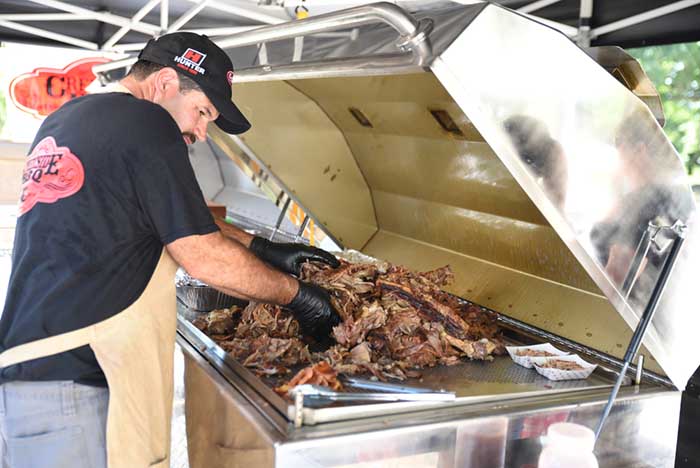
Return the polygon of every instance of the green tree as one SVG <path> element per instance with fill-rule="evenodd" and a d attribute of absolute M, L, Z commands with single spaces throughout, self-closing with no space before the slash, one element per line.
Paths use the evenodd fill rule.
<path fill-rule="evenodd" d="M 696 183 L 700 183 L 700 41 L 662 46 L 655 46 L 629 50 L 629 53 L 639 61 L 647 74 L 658 90 L 662 100 L 666 119 L 664 130 L 686 163 L 688 170 Z"/>

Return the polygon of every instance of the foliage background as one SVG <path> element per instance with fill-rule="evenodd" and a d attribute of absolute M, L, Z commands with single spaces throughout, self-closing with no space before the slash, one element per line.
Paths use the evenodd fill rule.
<path fill-rule="evenodd" d="M 694 184 L 700 184 L 700 42 L 693 42 L 628 50 L 641 64 L 647 74 L 659 91 L 663 104 L 666 120 L 664 130 L 685 162 Z"/>

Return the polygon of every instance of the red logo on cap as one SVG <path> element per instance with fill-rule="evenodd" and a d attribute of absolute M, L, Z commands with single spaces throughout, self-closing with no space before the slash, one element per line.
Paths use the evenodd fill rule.
<path fill-rule="evenodd" d="M 191 48 L 188 48 L 183 55 L 184 57 L 185 58 L 198 65 L 201 65 L 201 63 L 207 55 Z"/>
<path fill-rule="evenodd" d="M 19 211 L 20 216 L 31 210 L 38 202 L 53 203 L 60 199 L 68 197 L 79 191 L 83 185 L 85 176 L 82 164 L 78 157 L 72 153 L 68 147 L 58 147 L 53 137 L 46 137 L 37 144 L 27 159 L 22 179 L 22 190 L 20 198 Z"/>
<path fill-rule="evenodd" d="M 232 85 L 234 74 L 235 73 L 231 70 L 229 70 L 226 75 L 227 80 L 230 86 L 231 85 Z"/>
<path fill-rule="evenodd" d="M 188 72 L 193 75 L 203 75 L 206 70 L 201 66 L 207 55 L 189 47 L 181 56 L 175 56 L 174 59 L 176 66 Z"/>

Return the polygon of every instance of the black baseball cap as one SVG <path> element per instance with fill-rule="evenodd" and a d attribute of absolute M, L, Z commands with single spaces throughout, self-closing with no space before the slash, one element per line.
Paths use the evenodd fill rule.
<path fill-rule="evenodd" d="M 232 101 L 232 91 L 233 67 L 230 59 L 227 54 L 206 36 L 187 32 L 177 32 L 164 35 L 156 39 L 151 39 L 140 53 L 138 59 L 144 60 L 173 68 L 180 73 L 196 82 L 221 115 L 215 121 L 217 126 L 227 133 L 232 134 L 239 134 L 249 130 L 251 124 Z"/>

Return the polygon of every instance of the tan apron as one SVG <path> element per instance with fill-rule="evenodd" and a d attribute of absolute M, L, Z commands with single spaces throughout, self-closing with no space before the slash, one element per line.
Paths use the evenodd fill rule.
<path fill-rule="evenodd" d="M 145 290 L 133 304 L 123 311 L 99 323 L 80 329 L 11 348 L 0 355 L 0 368 L 74 349 L 86 345 L 90 345 L 106 377 L 110 392 L 106 431 L 107 461 L 109 468 L 169 467 L 170 429 L 173 394 L 173 360 L 176 326 L 176 306 L 174 278 L 177 265 L 164 248 L 159 261 Z"/>

